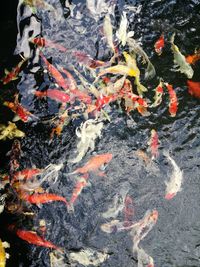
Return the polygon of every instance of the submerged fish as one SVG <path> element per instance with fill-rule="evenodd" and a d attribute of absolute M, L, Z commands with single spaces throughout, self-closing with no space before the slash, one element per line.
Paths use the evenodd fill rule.
<path fill-rule="evenodd" d="M 0 124 L 0 140 L 5 140 L 6 138 L 11 139 L 15 138 L 16 137 L 24 137 L 25 135 L 25 133 L 19 130 L 18 129 L 16 125 L 17 124 L 11 123 L 13 122 L 8 122 L 8 126 L 7 126 Z"/>
<path fill-rule="evenodd" d="M 174 160 L 169 154 L 169 152 L 165 151 L 163 154 L 166 156 L 171 163 L 173 167 L 173 171 L 171 175 L 170 180 L 165 182 L 166 186 L 166 190 L 165 199 L 169 200 L 173 198 L 176 194 L 182 190 L 182 189 L 183 173 L 179 167 Z"/>
<path fill-rule="evenodd" d="M 160 82 L 156 88 L 155 89 L 154 103 L 150 106 L 152 107 L 156 107 L 161 104 L 162 100 L 162 97 L 164 93 L 163 86 L 163 82 L 161 79 Z"/>
<path fill-rule="evenodd" d="M 81 125 L 79 129 L 76 129 L 76 134 L 80 139 L 80 140 L 77 145 L 77 147 L 78 155 L 73 159 L 69 160 L 70 162 L 77 163 L 82 159 L 89 149 L 92 151 L 94 150 L 95 142 L 96 138 L 101 136 L 101 132 L 103 128 L 103 123 L 101 122 L 97 123 L 97 121 L 90 119 L 81 124 Z"/>
<path fill-rule="evenodd" d="M 156 131 L 157 130 L 152 129 L 151 131 L 151 135 L 150 140 L 148 143 L 150 147 L 152 159 L 156 159 L 157 158 L 159 154 L 158 150 L 159 142 L 158 135 Z"/>
<path fill-rule="evenodd" d="M 198 51 L 194 51 L 196 52 L 192 55 L 190 55 L 186 56 L 186 61 L 190 64 L 194 64 L 198 61 L 200 60 L 200 48 Z"/>
<path fill-rule="evenodd" d="M 36 232 L 32 231 L 23 230 L 21 229 L 17 229 L 16 231 L 16 235 L 21 239 L 31 244 L 38 246 L 40 246 L 48 248 L 52 248 L 53 249 L 62 251 L 62 249 L 58 247 L 51 242 L 46 240 L 42 237 L 38 236 Z M 12 225 L 11 225 L 7 228 L 12 231 L 14 230 L 14 226 Z"/>
<path fill-rule="evenodd" d="M 173 34 L 171 40 L 171 48 L 174 55 L 174 61 L 175 67 L 180 67 L 175 70 L 176 71 L 178 71 L 184 74 L 190 79 L 193 77 L 194 72 L 192 68 L 188 62 L 186 60 L 185 56 L 181 53 L 179 49 L 174 43 L 175 34 Z"/>
<path fill-rule="evenodd" d="M 119 29 L 116 31 L 116 35 L 118 39 L 121 43 L 122 46 L 124 47 L 126 45 L 127 39 L 128 38 L 132 37 L 134 34 L 134 33 L 135 32 L 131 31 L 127 33 L 128 23 L 127 16 L 126 18 L 126 13 L 124 10 L 122 13 Z"/>
<path fill-rule="evenodd" d="M 9 243 L 5 242 L 2 242 L 1 238 L 0 240 L 0 267 L 5 267 L 6 265 L 6 259 L 10 258 L 9 257 L 9 254 L 5 252 L 5 248 L 9 248 L 10 247 Z"/>
<path fill-rule="evenodd" d="M 155 50 L 158 55 L 161 55 L 162 53 L 162 51 L 164 47 L 165 43 L 164 38 L 164 34 L 162 34 L 158 40 L 156 42 L 154 46 Z"/>
<path fill-rule="evenodd" d="M 26 168 L 28 169 L 24 169 L 20 171 L 13 173 L 12 179 L 13 181 L 22 180 L 27 180 L 32 178 L 37 175 L 38 175 L 43 171 L 40 169 L 34 168 L 30 169 Z"/>
<path fill-rule="evenodd" d="M 98 171 L 98 170 L 101 166 L 110 162 L 112 158 L 112 154 L 108 153 L 106 154 L 104 154 L 96 155 L 89 159 L 89 160 L 84 166 L 77 169 L 72 173 L 70 174 L 78 174 L 76 173 L 84 174 L 88 174 L 86 173 L 91 172 Z M 99 171 L 98 173 L 99 175 L 103 175 L 103 173 Z"/>
<path fill-rule="evenodd" d="M 67 52 L 67 49 L 63 46 L 50 40 L 46 39 L 42 37 L 37 37 L 29 39 L 30 42 L 40 47 L 44 47 L 46 46 L 57 49 L 62 52 Z"/>
<path fill-rule="evenodd" d="M 197 98 L 200 98 L 200 82 L 196 82 L 189 80 L 187 80 L 187 82 L 188 92 L 193 96 Z"/>
<path fill-rule="evenodd" d="M 171 85 L 167 83 L 165 83 L 165 85 L 167 88 L 169 95 L 170 100 L 169 107 L 169 112 L 171 116 L 171 117 L 175 117 L 178 109 L 178 101 L 176 93 L 172 86 L 173 85 Z"/>
<path fill-rule="evenodd" d="M 72 195 L 69 202 L 69 206 L 71 206 L 72 207 L 75 202 L 76 201 L 78 197 L 81 193 L 83 189 L 83 188 L 87 186 L 87 182 L 85 178 L 81 177 L 77 182 L 74 189 L 73 190 Z"/>
<path fill-rule="evenodd" d="M 107 13 L 104 19 L 103 28 L 104 34 L 107 40 L 108 44 L 111 48 L 113 51 L 114 53 L 115 51 L 115 47 L 113 41 L 113 30 L 110 18 L 110 15 L 108 14 Z"/>
<path fill-rule="evenodd" d="M 71 102 L 70 101 L 70 96 L 64 92 L 60 91 L 62 90 L 54 89 L 49 89 L 45 91 L 35 91 L 34 95 L 35 94 L 38 97 L 42 98 L 43 97 L 48 97 L 58 102 L 65 103 Z"/>

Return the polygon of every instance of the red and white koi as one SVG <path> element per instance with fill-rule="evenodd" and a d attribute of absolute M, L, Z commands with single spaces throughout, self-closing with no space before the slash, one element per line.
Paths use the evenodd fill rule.
<path fill-rule="evenodd" d="M 166 188 L 165 199 L 170 200 L 179 192 L 182 190 L 183 175 L 183 173 L 179 167 L 176 163 L 174 159 L 168 154 L 170 153 L 165 151 L 163 154 L 164 154 L 171 163 L 173 167 L 173 171 L 171 175 L 170 180 L 165 182 L 166 186 Z"/>
<path fill-rule="evenodd" d="M 171 117 L 175 117 L 178 109 L 178 101 L 176 93 L 172 86 L 173 85 L 167 84 L 169 83 L 164 83 L 167 88 L 169 95 L 170 100 L 169 107 L 169 112 L 171 116 Z"/>
<path fill-rule="evenodd" d="M 124 226 L 126 227 L 132 225 L 132 223 L 133 217 L 135 213 L 133 200 L 128 194 L 125 198 L 124 205 L 123 214 L 124 212 Z"/>
<path fill-rule="evenodd" d="M 49 72 L 55 80 L 57 84 L 65 90 L 68 90 L 69 88 L 69 86 L 67 82 L 62 75 L 58 70 L 57 68 L 56 68 L 51 64 L 49 62 L 45 57 L 41 51 L 40 54 L 40 55 L 43 60 L 45 63 Z"/>
<path fill-rule="evenodd" d="M 157 158 L 159 154 L 158 150 L 159 142 L 158 135 L 155 129 L 152 129 L 151 131 L 151 135 L 150 139 L 148 143 L 150 147 L 152 159 L 156 159 Z"/>
<path fill-rule="evenodd" d="M 2 81 L 4 85 L 7 84 L 13 80 L 15 80 L 19 78 L 17 77 L 21 70 L 21 68 L 24 63 L 27 59 L 23 59 L 22 61 L 18 63 L 18 65 L 9 72 L 10 71 L 5 70 L 5 72 L 6 76 L 0 80 Z"/>
<path fill-rule="evenodd" d="M 163 33 L 158 40 L 156 42 L 154 46 L 156 53 L 160 56 L 161 55 L 165 44 L 164 35 Z"/>
<path fill-rule="evenodd" d="M 189 94 L 190 94 L 195 97 L 198 98 L 200 98 L 200 82 L 196 82 L 189 80 L 187 80 L 187 85 Z"/>
<path fill-rule="evenodd" d="M 93 59 L 91 56 L 81 51 L 72 51 L 72 55 L 74 55 L 78 61 L 80 63 L 90 68 L 94 69 L 106 66 L 110 64 L 110 62 L 106 62 L 98 60 Z"/>
<path fill-rule="evenodd" d="M 101 110 L 104 106 L 112 102 L 116 101 L 119 97 L 119 95 L 117 94 L 111 94 L 113 95 L 106 96 L 100 95 L 97 99 L 95 103 L 95 105 L 97 109 L 97 110 Z"/>
<path fill-rule="evenodd" d="M 35 91 L 35 95 L 40 98 L 44 97 L 48 97 L 58 102 L 62 103 L 66 103 L 70 102 L 70 96 L 64 92 L 61 91 L 57 89 L 49 89 L 47 90 L 42 92 L 40 91 Z"/>
<path fill-rule="evenodd" d="M 50 40 L 46 39 L 42 37 L 36 37 L 28 40 L 30 41 L 30 42 L 40 47 L 49 47 L 57 49 L 62 52 L 67 52 L 67 49 L 63 46 Z"/>

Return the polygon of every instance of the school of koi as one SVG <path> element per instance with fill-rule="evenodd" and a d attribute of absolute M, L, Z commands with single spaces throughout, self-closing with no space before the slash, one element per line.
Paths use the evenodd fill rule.
<path fill-rule="evenodd" d="M 43 98 L 49 98 L 57 102 L 59 106 L 59 113 L 55 116 L 54 125 L 49 135 L 49 139 L 58 138 L 72 119 L 79 117 L 84 118 L 84 122 L 76 129 L 76 135 L 79 140 L 77 144 L 77 155 L 68 161 L 79 166 L 67 176 L 76 175 L 78 178 L 71 195 L 70 199 L 53 193 L 46 192 L 43 183 L 47 181 L 56 183 L 59 171 L 64 167 L 64 163 L 56 165 L 51 164 L 41 169 L 36 167 L 24 169 L 20 168 L 21 147 L 19 139 L 14 139 L 10 154 L 9 173 L 1 176 L 1 187 L 5 194 L 1 212 L 5 209 L 11 213 L 18 211 L 26 215 L 31 211 L 26 209 L 32 205 L 39 205 L 56 201 L 62 202 L 66 207 L 68 212 L 75 212 L 74 208 L 78 203 L 80 195 L 86 186 L 93 173 L 100 176 L 106 176 L 101 167 L 115 159 L 115 155 L 109 153 L 92 155 L 85 165 L 80 163 L 86 154 L 95 150 L 95 142 L 100 137 L 104 125 L 111 120 L 109 114 L 109 109 L 118 107 L 129 116 L 133 112 L 138 112 L 143 116 L 149 116 L 152 110 L 162 104 L 163 94 L 168 95 L 169 103 L 168 111 L 170 117 L 175 117 L 178 111 L 178 99 L 175 90 L 171 84 L 159 77 L 157 88 L 147 88 L 140 81 L 146 82 L 156 76 L 156 70 L 143 49 L 133 37 L 134 32 L 128 32 L 128 22 L 125 11 L 123 11 L 119 27 L 115 32 L 112 23 L 112 17 L 109 12 L 105 14 L 103 24 L 103 34 L 112 55 L 108 62 L 95 59 L 83 51 L 69 50 L 58 43 L 41 37 L 30 38 L 29 42 L 39 51 L 40 63 L 42 68 L 46 70 L 53 80 L 51 88 L 41 91 L 36 89 L 32 92 L 39 101 Z M 114 219 L 101 225 L 101 230 L 109 234 L 121 231 L 129 231 L 133 244 L 133 253 L 137 254 L 138 266 L 154 267 L 154 259 L 144 251 L 140 243 L 157 222 L 159 215 L 156 209 L 147 211 L 139 221 L 134 221 L 135 208 L 133 198 L 127 193 L 121 206 L 117 205 L 102 216 L 107 219 L 112 218 Z M 184 56 L 175 43 L 175 34 L 171 35 L 171 40 L 164 39 L 166 34 L 162 33 L 154 45 L 154 50 L 158 57 L 162 57 L 162 53 L 165 48 L 165 43 L 169 42 L 174 57 L 175 71 L 179 72 L 187 77 L 188 94 L 200 99 L 200 83 L 192 80 L 194 72 L 192 67 L 200 58 L 200 51 L 195 51 L 194 55 Z M 9 231 L 13 232 L 20 238 L 31 244 L 54 249 L 63 255 L 63 249 L 44 238 L 47 226 L 44 221 L 40 228 L 40 235 L 36 231 L 20 229 L 16 224 L 8 225 Z M 68 70 L 56 64 L 45 56 L 45 47 L 57 50 L 61 53 L 71 53 L 75 60 L 89 71 L 94 79 L 92 83 L 88 80 L 73 66 Z M 175 197 L 178 192 L 182 191 L 183 173 L 166 150 L 164 155 L 172 165 L 173 171 L 170 178 L 166 183 L 165 199 L 168 201 Z M 20 95 L 16 93 L 10 102 L 6 100 L 2 103 L 15 114 L 14 121 L 20 120 L 24 123 L 37 122 L 41 119 L 25 108 L 20 102 Z M 138 150 L 138 156 L 148 164 L 159 157 L 159 132 L 152 128 L 148 144 L 148 153 Z M 0 125 L 0 139 L 26 138 L 26 133 L 18 129 L 15 123 L 8 122 L 8 126 Z M 22 61 L 9 72 L 5 71 L 5 76 L 1 78 L 2 84 L 6 86 L 19 78 L 20 74 L 25 68 L 29 59 L 22 56 Z M 42 8 L 55 9 L 43 1 L 24 1 L 25 4 L 35 9 Z M 4 249 L 8 244 L 0 241 L 0 265 L 5 267 L 7 254 Z M 149 99 L 144 95 L 150 90 L 155 92 L 153 99 Z M 124 221 L 119 221 L 116 217 L 121 210 L 124 215 Z M 16 196 L 19 202 L 15 203 L 9 201 L 11 194 Z M 143 64 L 147 65 L 145 72 Z M 137 65 L 142 66 L 140 70 Z M 82 84 L 79 86 L 77 80 Z"/>

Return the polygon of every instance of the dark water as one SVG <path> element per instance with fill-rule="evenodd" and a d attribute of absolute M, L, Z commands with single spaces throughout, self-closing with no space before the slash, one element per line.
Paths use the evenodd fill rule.
<path fill-rule="evenodd" d="M 151 89 L 156 87 L 160 76 L 175 87 L 179 102 L 178 111 L 175 118 L 170 117 L 168 111 L 168 99 L 165 95 L 162 105 L 151 110 L 151 116 L 144 117 L 134 111 L 129 117 L 114 104 L 109 114 L 112 121 L 104 124 L 101 138 L 96 142 L 95 153 L 113 153 L 113 159 L 106 169 L 106 178 L 91 174 L 89 180 L 90 184 L 83 191 L 75 205 L 74 213 L 69 213 L 61 201 L 43 205 L 41 208 L 31 207 L 36 216 L 27 219 L 18 215 L 2 214 L 1 238 L 11 244 L 10 257 L 6 266 L 50 266 L 49 257 L 50 250 L 29 245 L 7 232 L 6 225 L 13 221 L 17 221 L 19 226 L 29 229 L 37 226 L 40 219 L 45 219 L 48 230 L 45 238 L 65 249 L 65 265 L 58 266 L 85 266 L 70 261 L 70 253 L 89 248 L 99 252 L 107 251 L 108 259 L 97 266 L 133 267 L 137 265 L 137 259 L 132 252 L 132 242 L 129 232 L 123 232 L 108 234 L 101 231 L 100 225 L 108 221 L 101 216 L 106 211 L 117 194 L 128 193 L 134 200 L 136 222 L 142 218 L 147 210 L 158 209 L 159 217 L 155 226 L 141 242 L 141 246 L 154 260 L 156 267 L 200 267 L 200 190 L 199 171 L 200 141 L 199 132 L 200 122 L 199 118 L 200 112 L 199 100 L 190 96 L 187 91 L 186 76 L 172 71 L 173 59 L 169 42 L 172 33 L 176 32 L 176 43 L 183 55 L 192 54 L 200 45 L 200 2 L 196 0 L 181 1 L 170 0 L 152 1 L 117 1 L 112 3 L 114 15 L 112 19 L 113 26 L 118 27 L 122 11 L 126 10 L 130 22 L 129 29 L 135 32 L 134 38 L 139 40 L 156 68 L 156 77 L 148 82 L 142 81 L 149 89 L 149 99 L 153 96 Z M 49 191 L 69 198 L 75 184 L 74 178 L 66 175 L 80 165 L 72 165 L 68 161 L 74 154 L 77 142 L 75 132 L 76 127 L 83 121 L 82 117 L 72 121 L 65 127 L 61 136 L 50 141 L 49 136 L 52 125 L 51 119 L 58 111 L 58 106 L 53 100 L 36 100 L 32 90 L 48 88 L 52 83 L 51 77 L 42 71 L 44 64 L 39 60 L 38 51 L 34 45 L 30 45 L 26 38 L 41 35 L 48 39 L 56 40 L 66 47 L 84 51 L 94 57 L 104 61 L 110 57 L 110 51 L 102 40 L 101 30 L 104 14 L 96 14 L 96 19 L 86 7 L 86 1 L 72 1 L 71 12 L 64 5 L 64 1 L 51 1 L 57 13 L 39 9 L 35 15 L 27 8 L 19 4 L 17 11 L 14 2 L 10 8 L 9 17 L 1 17 L 1 32 L 10 32 L 8 38 L 3 38 L 1 53 L 1 77 L 5 68 L 10 69 L 20 61 L 19 53 L 29 58 L 20 75 L 20 79 L 1 88 L 1 103 L 6 100 L 13 100 L 14 92 L 20 92 L 20 102 L 40 119 L 27 124 L 17 123 L 18 127 L 26 133 L 26 137 L 21 140 L 23 155 L 20 162 L 22 169 L 34 166 L 42 169 L 50 163 L 56 164 L 65 163 L 59 174 L 57 182 L 44 184 Z M 165 201 L 165 182 L 172 172 L 172 166 L 163 155 L 163 150 L 169 150 L 171 155 L 183 172 L 183 189 L 170 201 Z M 46 57 L 52 62 L 71 70 L 73 65 L 84 74 L 88 81 L 92 81 L 88 71 L 78 64 L 70 54 L 65 55 L 55 49 L 47 48 L 44 51 Z M 138 149 L 147 150 L 151 129 L 157 129 L 160 141 L 159 158 L 147 165 L 135 154 Z M 1 154 L 2 170 L 8 170 L 9 157 L 4 155 L 11 149 L 12 141 L 1 142 Z M 166 45 L 161 57 L 156 56 L 153 45 L 163 31 L 166 38 Z M 12 112 L 1 106 L 1 123 L 12 119 Z M 198 61 L 194 67 L 194 81 L 200 81 L 200 64 Z M 81 162 L 81 166 L 90 158 L 91 153 L 87 153 Z M 120 212 L 117 219 L 122 220 L 124 215 Z M 135 11 L 127 9 L 130 7 L 136 7 Z"/>

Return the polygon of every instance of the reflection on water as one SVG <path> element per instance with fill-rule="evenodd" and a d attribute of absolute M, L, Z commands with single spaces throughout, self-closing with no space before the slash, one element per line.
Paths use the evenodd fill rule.
<path fill-rule="evenodd" d="M 199 239 L 200 223 L 199 150 L 199 100 L 188 94 L 186 82 L 188 78 L 179 72 L 175 72 L 173 66 L 173 55 L 170 42 L 172 34 L 176 32 L 175 43 L 183 55 L 190 55 L 199 49 L 200 33 L 199 14 L 200 2 L 196 0 L 177 1 L 173 0 L 147 1 L 91 1 L 48 1 L 19 1 L 17 11 L 17 24 L 18 30 L 16 47 L 14 53 L 19 59 L 13 66 L 21 61 L 21 56 L 28 60 L 23 66 L 18 79 L 4 86 L 1 95 L 1 105 L 5 101 L 14 101 L 14 94 L 19 92 L 20 104 L 36 116 L 28 124 L 18 123 L 19 128 L 27 134 L 21 141 L 20 169 L 36 167 L 45 171 L 28 186 L 38 186 L 37 182 L 45 188 L 45 192 L 53 193 L 65 197 L 69 202 L 73 193 L 78 195 L 72 207 L 68 208 L 61 202 L 53 202 L 38 206 L 28 205 L 28 212 L 34 212 L 34 216 L 24 216 L 16 209 L 11 216 L 8 212 L 2 216 L 2 222 L 6 225 L 16 221 L 21 228 L 37 231 L 41 236 L 40 220 L 44 220 L 46 226 L 45 239 L 50 241 L 66 250 L 63 255 L 45 248 L 30 245 L 16 238 L 8 232 L 0 236 L 11 244 L 10 257 L 6 266 L 126 266 L 171 267 L 200 266 L 200 258 Z M 62 105 L 50 98 L 36 98 L 35 91 L 42 91 L 59 88 L 58 82 L 52 76 L 40 53 L 42 44 L 31 42 L 34 38 L 41 37 L 52 42 L 41 49 L 47 61 L 61 71 L 62 67 L 72 74 L 78 86 L 84 91 L 84 87 L 88 89 L 94 80 L 98 71 L 89 67 L 95 62 L 107 62 L 113 57 L 113 51 L 107 44 L 103 29 L 105 15 L 110 14 L 114 35 L 119 27 L 121 18 L 125 10 L 128 21 L 128 31 L 134 31 L 134 38 L 146 53 L 156 70 L 156 76 L 150 80 L 144 80 L 145 65 L 138 63 L 141 73 L 141 82 L 148 90 L 145 96 L 152 101 L 157 86 L 161 77 L 164 82 L 172 84 L 176 92 L 179 104 L 176 116 L 171 118 L 168 109 L 169 97 L 166 91 L 162 97 L 162 102 L 159 106 L 150 108 L 150 116 L 142 116 L 135 110 L 128 115 L 120 108 L 130 102 L 121 103 L 115 102 L 107 106 L 99 121 L 95 121 L 96 133 L 91 138 L 93 130 L 84 128 L 83 122 L 91 117 L 85 112 L 84 99 L 82 94 L 82 106 L 77 100 L 67 115 L 59 116 Z M 165 200 L 166 184 L 175 172 L 173 163 L 166 156 L 166 150 L 183 173 L 182 181 L 176 196 L 169 200 Z M 73 172 L 79 168 L 85 166 L 93 156 L 112 152 L 112 160 L 93 172 L 91 165 L 86 177 L 84 170 Z M 152 160 L 150 138 L 152 129 L 156 129 L 159 140 L 159 156 Z M 128 195 L 133 200 L 134 206 L 134 214 L 128 222 L 124 223 L 125 214 L 124 210 L 125 200 Z M 163 32 L 165 39 L 165 44 L 161 57 L 155 53 L 154 45 Z M 193 81 L 199 81 L 200 62 L 192 66 L 194 72 Z M 8 116 L 8 121 L 12 120 L 13 114 L 4 107 L 2 111 Z M 58 136 L 50 137 L 51 130 L 57 126 L 54 133 L 63 132 Z M 74 158 L 79 151 L 81 156 L 74 164 L 69 160 Z M 88 145 L 82 154 L 81 147 L 87 140 Z M 88 184 L 81 187 L 82 178 L 86 179 Z M 69 73 L 62 73 L 69 81 Z M 106 226 L 107 232 L 102 230 L 102 225 Z M 81 52 L 91 56 L 86 58 Z M 10 167 L 5 165 L 5 172 Z M 124 49 L 128 52 L 127 44 Z"/>

